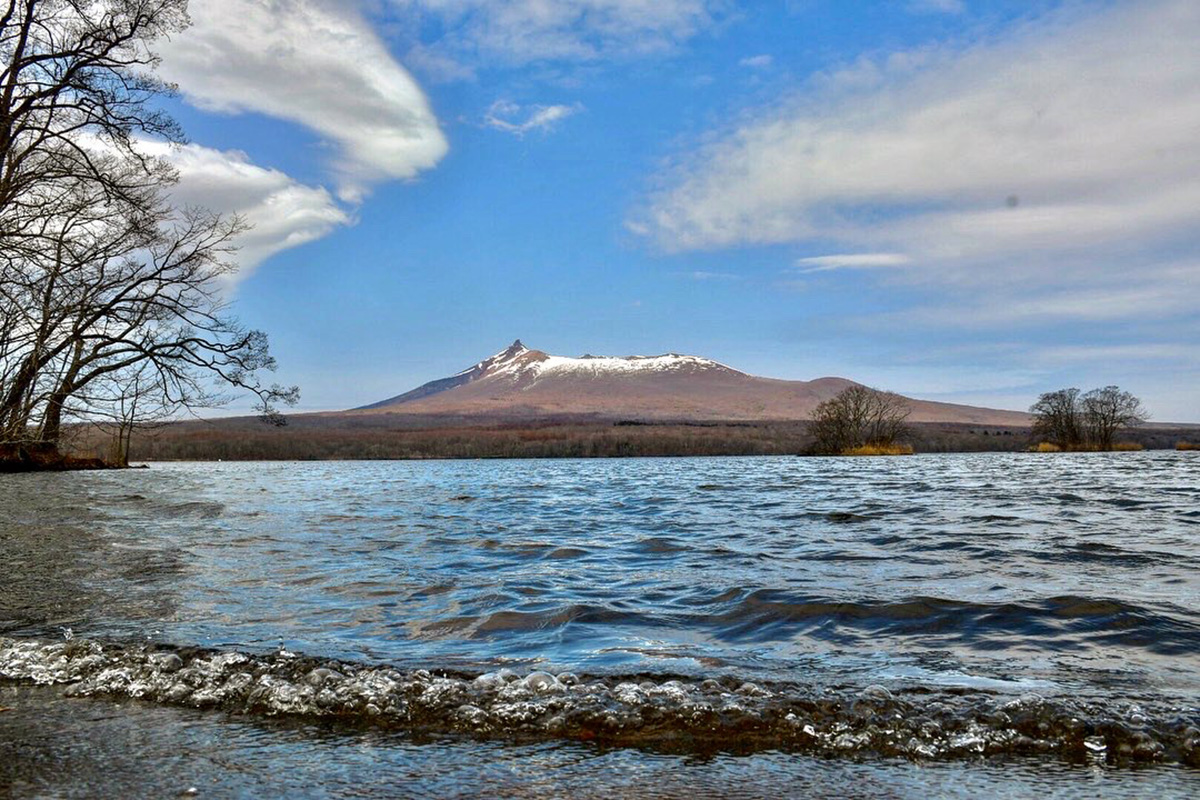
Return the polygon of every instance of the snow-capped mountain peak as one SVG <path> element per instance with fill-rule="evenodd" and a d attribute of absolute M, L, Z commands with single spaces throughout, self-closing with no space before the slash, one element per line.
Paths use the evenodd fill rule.
<path fill-rule="evenodd" d="M 358 411 L 441 416 L 447 418 L 531 419 L 582 416 L 592 419 L 643 420 L 791 420 L 808 418 L 817 404 L 855 384 L 843 378 L 827 377 L 805 382 L 754 377 L 708 358 L 670 352 L 659 355 L 565 357 L 534 350 L 519 341 L 457 374 L 429 382 L 402 394 L 362 408 Z M 998 424 L 1024 424 L 1026 416 L 1021 413 L 917 401 L 913 401 L 913 419 Z"/>
<path fill-rule="evenodd" d="M 544 356 L 546 354 L 530 350 L 518 338 L 505 349 L 457 374 L 455 377 L 476 374 L 479 378 L 484 374 L 490 374 L 510 368 L 525 358 L 528 354 L 537 353 Z"/>

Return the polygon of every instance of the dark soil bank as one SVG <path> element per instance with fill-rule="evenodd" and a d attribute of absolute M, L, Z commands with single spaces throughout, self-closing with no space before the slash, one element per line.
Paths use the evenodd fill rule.
<path fill-rule="evenodd" d="M 100 458 L 61 454 L 57 449 L 32 446 L 0 446 L 0 473 L 110 469 L 116 467 Z"/>

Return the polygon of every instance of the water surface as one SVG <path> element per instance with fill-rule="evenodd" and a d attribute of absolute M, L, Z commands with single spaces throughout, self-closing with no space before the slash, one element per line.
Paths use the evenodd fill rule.
<path fill-rule="evenodd" d="M 807 753 L 915 761 L 999 758 L 1074 765 L 1200 764 L 1200 459 L 1190 452 L 1109 454 L 984 454 L 852 459 L 751 458 L 509 461 L 158 464 L 146 471 L 0 477 L 0 555 L 8 566 L 0 593 L 0 672 L 22 683 L 44 682 L 87 697 L 132 695 L 170 705 L 220 707 L 250 719 L 295 717 L 365 724 L 376 736 L 465 735 L 449 752 L 518 747 L 563 748 L 631 744 L 643 749 L 610 757 L 652 771 L 690 752 L 729 752 L 737 771 L 793 769 Z M 1023 769 L 993 764 L 966 772 L 985 782 Z M 334 761 L 339 750 L 291 730 L 287 734 Z M 904 783 L 911 768 L 880 760 L 871 768 Z M 1167 772 L 1177 781 L 1195 777 L 1186 766 Z"/>

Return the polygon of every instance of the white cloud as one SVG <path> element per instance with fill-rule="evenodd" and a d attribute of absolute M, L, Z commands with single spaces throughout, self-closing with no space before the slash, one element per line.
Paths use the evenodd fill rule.
<path fill-rule="evenodd" d="M 1027 389 L 1041 377 L 1035 371 L 1027 369 L 978 365 L 957 365 L 955 369 L 949 371 L 944 364 L 927 365 L 910 363 L 901 365 L 883 364 L 863 365 L 863 372 L 868 374 L 872 385 L 888 388 L 901 393 L 924 398 L 947 396 L 962 400 L 973 394 L 990 393 L 1007 390 Z M 1027 407 L 1028 403 L 1013 404 L 1018 408 Z"/>
<path fill-rule="evenodd" d="M 961 0 L 910 0 L 908 7 L 910 11 L 917 13 L 937 13 L 960 14 L 965 11 L 965 3 Z"/>
<path fill-rule="evenodd" d="M 358 199 L 370 184 L 381 180 L 410 178 L 436 164 L 447 151 L 447 144 L 423 92 L 409 73 L 392 58 L 385 45 L 357 12 L 355 5 L 334 0 L 205 0 L 190 7 L 193 26 L 163 47 L 162 75 L 179 84 L 185 98 L 202 109 L 231 114 L 251 111 L 302 124 L 337 146 L 333 165 L 343 199 Z"/>
<path fill-rule="evenodd" d="M 428 79 L 438 83 L 446 83 L 471 80 L 475 78 L 475 71 L 473 67 L 458 60 L 457 56 L 447 52 L 447 48 L 435 45 L 431 46 L 416 42 L 410 46 L 404 56 L 404 63 Z"/>
<path fill-rule="evenodd" d="M 1176 264 L 1142 263 L 1137 261 L 1099 271 L 1092 280 L 1049 275 L 1030 286 L 1028 276 L 1012 282 L 1003 275 L 982 276 L 980 282 L 988 281 L 987 292 L 966 287 L 954 304 L 941 301 L 902 314 L 904 322 L 924 324 L 933 327 L 951 324 L 966 328 L 1009 328 L 1016 325 L 1027 328 L 1049 327 L 1067 322 L 1074 324 L 1103 323 L 1105 328 L 1124 320 L 1160 320 L 1186 316 L 1195 312 L 1194 287 L 1200 284 L 1200 263 Z M 1188 337 L 1182 328 L 1179 335 Z"/>
<path fill-rule="evenodd" d="M 318 239 L 351 222 L 350 218 L 325 188 L 302 185 L 281 171 L 261 167 L 252 163 L 245 154 L 237 151 L 221 151 L 192 144 L 180 147 L 144 142 L 138 147 L 148 154 L 166 158 L 178 171 L 179 183 L 171 188 L 172 199 L 180 206 L 191 205 L 201 206 L 225 214 L 240 214 L 253 227 L 238 240 L 240 250 L 236 259 L 242 267 L 235 280 L 246 278 L 258 264 L 275 253 Z"/>
<path fill-rule="evenodd" d="M 773 62 L 773 57 L 767 53 L 753 56 L 740 59 L 738 63 L 741 66 L 753 69 L 765 69 L 770 67 Z"/>
<path fill-rule="evenodd" d="M 578 103 L 571 105 L 535 105 L 523 106 L 506 100 L 498 100 L 491 105 L 485 115 L 484 122 L 486 126 L 512 134 L 519 137 L 531 131 L 538 130 L 546 131 L 552 128 L 560 121 L 583 110 L 582 105 Z"/>
<path fill-rule="evenodd" d="M 896 267 L 904 266 L 910 264 L 911 260 L 908 256 L 898 253 L 856 253 L 802 258 L 797 260 L 796 264 L 804 274 L 845 269 L 866 269 Z"/>
<path fill-rule="evenodd" d="M 449 60 L 505 66 L 517 66 L 537 61 L 591 61 L 604 58 L 622 58 L 667 52 L 715 24 L 729 0 L 388 0 L 395 9 L 408 12 L 418 20 L 433 17 L 446 29 L 437 42 L 421 48 L 422 58 L 429 59 L 436 55 L 443 71 Z"/>
<path fill-rule="evenodd" d="M 1068 345 L 1045 348 L 1034 355 L 1042 362 L 1053 364 L 1076 364 L 1080 362 L 1098 361 L 1110 363 L 1128 361 L 1140 362 L 1151 361 L 1166 361 L 1200 367 L 1200 352 L 1193 346 L 1170 343 L 1142 343 L 1135 345 Z"/>
<path fill-rule="evenodd" d="M 693 280 L 700 281 L 733 281 L 740 280 L 741 276 L 733 273 L 701 270 L 698 270 L 687 273 L 687 277 Z"/>
<path fill-rule="evenodd" d="M 1194 297 L 1197 274 L 1189 265 L 1170 264 L 1170 256 L 1196 249 L 1200 227 L 1200 59 L 1200 5 L 1191 0 L 1159 0 L 1108 7 L 1080 18 L 1080 8 L 1022 26 L 1003 39 L 963 48 L 936 48 L 870 61 L 816 79 L 785 107 L 765 110 L 680 161 L 630 229 L 647 230 L 670 250 L 813 241 L 909 259 L 903 273 L 933 285 L 1002 287 L 993 306 L 1016 302 L 1023 314 L 1052 313 L 1109 319 L 1141 313 L 1151 306 L 1185 312 L 1171 297 Z M 1048 293 L 1032 304 L 1021 300 L 1044 290 Z"/>

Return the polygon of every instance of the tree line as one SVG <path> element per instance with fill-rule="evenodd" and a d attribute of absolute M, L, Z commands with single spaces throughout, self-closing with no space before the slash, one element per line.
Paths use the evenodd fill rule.
<path fill-rule="evenodd" d="M 137 422 L 168 418 L 185 408 L 214 406 L 228 400 L 230 389 L 251 392 L 266 420 L 281 422 L 277 405 L 295 402 L 297 389 L 262 383 L 261 373 L 275 368 L 265 333 L 245 328 L 230 314 L 223 296 L 225 278 L 236 269 L 234 239 L 246 229 L 243 219 L 172 203 L 169 189 L 179 177 L 166 158 L 149 155 L 145 141 L 181 145 L 185 139 L 177 123 L 154 105 L 174 90 L 155 76 L 155 44 L 187 27 L 187 0 L 10 0 L 0 3 L 0 285 L 0 460 L 57 454 L 65 423 L 75 420 L 108 425 L 115 435 L 114 460 L 125 461 L 129 432 Z"/>
<path fill-rule="evenodd" d="M 1031 408 L 1033 438 L 1061 450 L 1112 450 L 1117 444 L 1116 437 L 1119 433 L 1142 423 L 1149 418 L 1139 398 L 1117 386 L 1112 385 L 1084 392 L 1073 387 L 1042 394 Z M 856 385 L 819 404 L 814 411 L 808 430 L 813 440 L 809 450 L 819 454 L 892 454 L 912 451 L 900 444 L 914 432 L 905 424 L 909 413 L 908 401 L 896 394 Z"/>

